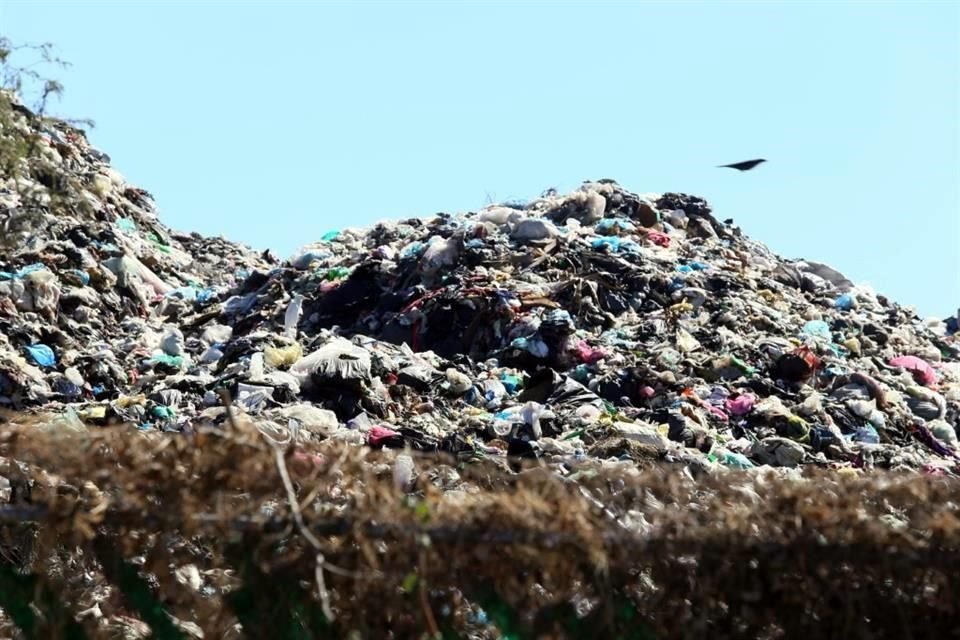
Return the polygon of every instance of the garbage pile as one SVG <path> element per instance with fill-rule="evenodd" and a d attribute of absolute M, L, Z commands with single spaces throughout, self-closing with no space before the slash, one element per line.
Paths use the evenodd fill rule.
<path fill-rule="evenodd" d="M 225 240 L 172 232 L 159 222 L 151 194 L 129 184 L 109 164 L 109 156 L 91 146 L 81 131 L 63 122 L 37 117 L 8 94 L 1 93 L 0 104 L 7 108 L 6 128 L 0 132 L 7 149 L 24 149 L 13 169 L 0 175 L 0 407 L 50 406 L 60 412 L 58 424 L 82 426 L 82 421 L 104 419 L 109 408 L 132 402 L 131 390 L 147 388 L 184 366 L 173 326 L 180 315 L 236 286 L 253 270 L 266 268 L 271 258 Z"/>
<path fill-rule="evenodd" d="M 960 457 L 960 343 L 956 318 L 926 320 L 819 262 L 781 259 L 729 221 L 718 221 L 706 200 L 685 194 L 637 194 L 609 180 L 590 181 L 568 195 L 548 193 L 534 201 L 490 206 L 478 211 L 332 231 L 285 262 L 220 239 L 171 232 L 159 222 L 150 194 L 127 184 L 78 131 L 65 124 L 40 121 L 23 111 L 21 127 L 40 127 L 45 147 L 26 178 L 5 177 L 0 189 L 0 217 L 11 230 L 23 208 L 22 192 L 46 195 L 67 175 L 75 208 L 43 207 L 21 231 L 24 240 L 0 255 L 0 406 L 49 411 L 51 428 L 85 429 L 125 422 L 139 429 L 190 433 L 200 424 L 227 421 L 222 391 L 230 394 L 232 410 L 250 415 L 266 435 L 279 441 L 334 440 L 510 461 L 527 458 L 546 460 L 565 473 L 592 460 L 677 463 L 703 474 L 725 467 L 816 465 L 857 469 L 876 467 L 954 474 Z"/>

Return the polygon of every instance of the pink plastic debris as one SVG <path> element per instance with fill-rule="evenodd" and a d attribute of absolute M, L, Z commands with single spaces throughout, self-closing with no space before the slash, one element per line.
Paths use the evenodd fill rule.
<path fill-rule="evenodd" d="M 670 237 L 666 234 L 661 232 L 655 231 L 650 231 L 647 235 L 648 239 L 655 244 L 662 247 L 668 247 L 670 244 Z"/>
<path fill-rule="evenodd" d="M 752 394 L 743 394 L 733 398 L 726 399 L 725 404 L 726 410 L 731 414 L 737 416 L 743 416 L 749 413 L 755 405 L 756 399 Z"/>
<path fill-rule="evenodd" d="M 320 284 L 319 289 L 322 293 L 328 293 L 340 287 L 341 283 L 334 281 L 325 281 Z"/>
<path fill-rule="evenodd" d="M 930 463 L 925 463 L 921 468 L 925 474 L 937 477 L 945 477 L 947 474 L 943 468 Z"/>
<path fill-rule="evenodd" d="M 723 410 L 708 403 L 704 403 L 702 406 L 710 413 L 716 418 L 722 422 L 728 422 L 729 418 L 727 414 Z"/>
<path fill-rule="evenodd" d="M 315 453 L 310 453 L 300 450 L 293 453 L 291 457 L 290 470 L 299 475 L 305 475 L 322 466 L 324 461 L 323 456 Z"/>
<path fill-rule="evenodd" d="M 591 347 L 586 341 L 581 340 L 576 347 L 576 351 L 582 362 L 589 364 L 593 364 L 609 355 L 604 349 Z"/>
<path fill-rule="evenodd" d="M 918 382 L 926 386 L 929 386 L 935 383 L 937 378 L 936 373 L 932 366 L 922 359 L 915 356 L 906 355 L 895 358 L 890 361 L 890 365 L 910 371 Z"/>
<path fill-rule="evenodd" d="M 399 433 L 387 427 L 377 425 L 370 428 L 367 434 L 367 439 L 368 445 L 374 447 L 379 446 L 391 438 L 398 437 Z"/>

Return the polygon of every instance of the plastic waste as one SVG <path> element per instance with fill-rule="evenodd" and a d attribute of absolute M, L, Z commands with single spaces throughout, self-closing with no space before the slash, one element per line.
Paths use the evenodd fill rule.
<path fill-rule="evenodd" d="M 185 340 L 182 331 L 174 327 L 168 327 L 165 331 L 161 340 L 160 346 L 164 353 L 170 356 L 182 356 L 185 352 Z"/>
<path fill-rule="evenodd" d="M 891 359 L 889 364 L 894 367 L 899 367 L 911 372 L 917 381 L 927 386 L 933 385 L 937 379 L 936 372 L 930 364 L 920 358 L 910 355 L 906 355 Z"/>
<path fill-rule="evenodd" d="M 148 362 L 155 365 L 160 364 L 177 369 L 182 369 L 185 362 L 184 356 L 178 356 L 161 353 L 152 355 Z"/>
<path fill-rule="evenodd" d="M 284 320 L 284 331 L 287 336 L 292 337 L 296 335 L 297 326 L 300 320 L 304 299 L 303 294 L 296 294 L 290 302 L 286 310 Z"/>
<path fill-rule="evenodd" d="M 955 450 L 958 449 L 958 438 L 956 428 L 951 424 L 943 420 L 936 419 L 930 422 L 927 425 L 934 437 L 947 447 Z"/>
<path fill-rule="evenodd" d="M 283 260 L 222 239 L 169 231 L 158 218 L 149 196 L 108 175 L 100 153 L 52 128 L 61 137 L 44 161 L 71 160 L 56 168 L 94 179 L 103 193 L 88 193 L 96 213 L 40 206 L 0 262 L 0 406 L 65 412 L 67 404 L 92 425 L 119 419 L 150 431 L 187 431 L 202 421 L 222 419 L 218 390 L 226 388 L 270 437 L 344 442 L 452 453 L 461 462 L 473 457 L 535 457 L 572 475 L 593 472 L 583 459 L 613 451 L 620 464 L 634 464 L 650 446 L 696 475 L 759 465 L 945 469 L 956 474 L 954 435 L 960 410 L 960 346 L 955 318 L 925 319 L 816 262 L 782 259 L 729 222 L 719 222 L 706 200 L 683 194 L 636 194 L 609 180 L 586 183 L 570 194 L 548 193 L 534 201 L 332 231 Z M 17 209 L 15 190 L 0 190 L 0 211 Z M 23 180 L 41 173 L 28 166 Z M 412 475 L 398 475 L 408 489 Z"/>
<path fill-rule="evenodd" d="M 216 362 L 221 359 L 224 355 L 223 351 L 215 347 L 211 346 L 206 349 L 200 356 L 199 362 L 203 364 L 208 364 Z"/>
<path fill-rule="evenodd" d="M 880 439 L 876 429 L 871 425 L 866 425 L 858 428 L 853 435 L 852 439 L 857 442 L 864 444 L 879 444 Z"/>
<path fill-rule="evenodd" d="M 556 237 L 559 233 L 556 227 L 549 221 L 538 218 L 529 218 L 518 221 L 511 232 L 511 238 L 517 242 L 545 240 Z"/>
<path fill-rule="evenodd" d="M 719 462 L 725 466 L 735 469 L 742 470 L 750 469 L 756 466 L 747 457 L 742 454 L 720 448 L 714 452 Z"/>
<path fill-rule="evenodd" d="M 395 442 L 399 440 L 400 436 L 399 432 L 384 426 L 377 425 L 371 427 L 367 432 L 367 443 L 372 447 L 384 446 L 391 442 Z"/>
<path fill-rule="evenodd" d="M 329 252 L 321 250 L 306 250 L 294 257 L 291 262 L 293 267 L 300 270 L 305 270 L 315 263 L 321 263 L 332 256 Z M 246 278 L 245 274 L 243 277 L 237 277 L 238 281 Z"/>
<path fill-rule="evenodd" d="M 782 467 L 795 467 L 803 461 L 805 454 L 803 447 L 798 443 L 783 437 L 773 436 L 760 440 L 754 444 L 751 451 L 751 456 L 763 464 Z"/>
<path fill-rule="evenodd" d="M 825 322 L 821 320 L 814 320 L 806 323 L 802 328 L 801 333 L 804 337 L 809 338 L 822 339 L 828 341 L 832 341 L 832 333 L 829 325 Z"/>
<path fill-rule="evenodd" d="M 273 397 L 273 388 L 264 386 L 240 383 L 237 386 L 237 393 L 234 402 L 249 413 L 259 413 Z"/>
<path fill-rule="evenodd" d="M 616 422 L 612 427 L 612 432 L 618 436 L 644 444 L 652 446 L 660 450 L 666 450 L 669 446 L 669 439 L 655 427 L 651 425 L 645 425 L 636 423 Z"/>
<path fill-rule="evenodd" d="M 56 357 L 53 351 L 48 345 L 42 344 L 34 344 L 26 347 L 26 351 L 34 362 L 39 366 L 47 368 L 52 367 L 56 365 Z"/>
<path fill-rule="evenodd" d="M 583 340 L 581 340 L 577 345 L 576 352 L 581 361 L 588 364 L 594 364 L 603 359 L 608 355 L 605 349 L 598 347 L 593 347 Z"/>
<path fill-rule="evenodd" d="M 345 379 L 369 379 L 371 370 L 371 361 L 370 354 L 365 350 L 356 346 L 343 338 L 336 338 L 316 351 L 302 358 L 291 366 L 290 373 L 302 379 L 314 376 L 322 378 Z"/>
<path fill-rule="evenodd" d="M 453 368 L 448 368 L 445 372 L 445 376 L 449 391 L 455 395 L 461 395 L 467 392 L 473 386 L 473 382 L 471 378 L 465 374 Z"/>
<path fill-rule="evenodd" d="M 411 259 L 420 257 L 426 249 L 426 244 L 419 241 L 413 241 L 403 247 L 400 252 L 401 259 Z"/>
<path fill-rule="evenodd" d="M 279 413 L 288 423 L 292 421 L 296 423 L 296 428 L 308 433 L 325 437 L 329 437 L 340 429 L 340 424 L 334 412 L 307 404 L 295 404 L 283 408 Z"/>
<path fill-rule="evenodd" d="M 350 275 L 350 270 L 345 267 L 333 267 L 333 268 L 328 269 L 324 277 L 325 280 L 330 281 L 335 281 L 340 280 L 346 278 Z"/>
<path fill-rule="evenodd" d="M 264 348 L 263 354 L 265 364 L 274 369 L 281 369 L 288 368 L 303 357 L 303 350 L 299 343 L 295 343 L 285 346 L 268 346 Z"/>
<path fill-rule="evenodd" d="M 506 389 L 507 393 L 512 394 L 516 393 L 522 384 L 522 379 L 518 376 L 514 374 L 504 372 L 500 374 L 500 379 Z"/>
<path fill-rule="evenodd" d="M 423 253 L 420 263 L 422 271 L 426 274 L 434 274 L 442 268 L 451 266 L 455 264 L 459 258 L 459 244 L 456 238 L 445 239 L 439 236 L 434 236 L 430 241 Z"/>
<path fill-rule="evenodd" d="M 844 293 L 837 297 L 835 304 L 836 308 L 843 311 L 848 311 L 854 308 L 856 301 L 852 295 L 848 293 Z"/>
<path fill-rule="evenodd" d="M 726 411 L 735 416 L 744 416 L 750 413 L 753 409 L 756 402 L 756 397 L 751 394 L 743 394 L 733 398 L 729 398 L 724 401 Z"/>
<path fill-rule="evenodd" d="M 256 352 L 251 355 L 248 372 L 249 379 L 253 381 L 259 381 L 264 378 L 265 370 L 265 358 L 263 352 Z"/>

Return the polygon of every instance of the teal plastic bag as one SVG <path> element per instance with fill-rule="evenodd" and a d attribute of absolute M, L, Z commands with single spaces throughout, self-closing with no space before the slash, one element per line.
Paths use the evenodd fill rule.
<path fill-rule="evenodd" d="M 47 368 L 55 366 L 56 362 L 56 357 L 52 349 L 48 346 L 44 344 L 28 345 L 26 349 L 32 360 L 39 366 Z"/>

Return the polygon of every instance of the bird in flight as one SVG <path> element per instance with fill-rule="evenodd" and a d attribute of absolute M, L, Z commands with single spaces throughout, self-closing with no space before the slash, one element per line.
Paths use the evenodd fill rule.
<path fill-rule="evenodd" d="M 750 170 L 762 163 L 767 161 L 764 159 L 754 159 L 752 160 L 744 161 L 726 165 L 720 165 L 719 168 L 733 168 L 742 171 Z"/>

